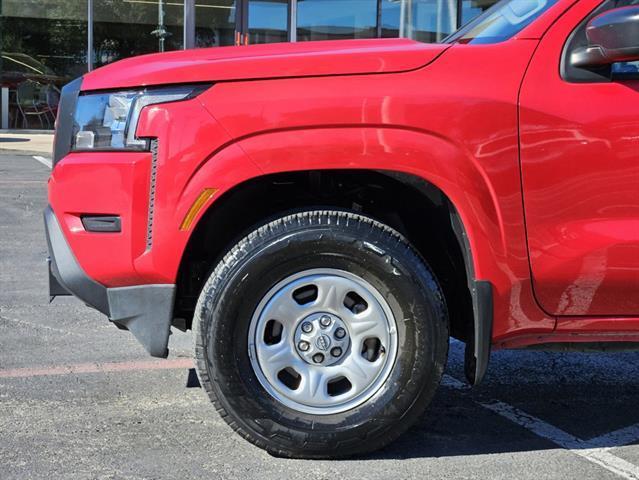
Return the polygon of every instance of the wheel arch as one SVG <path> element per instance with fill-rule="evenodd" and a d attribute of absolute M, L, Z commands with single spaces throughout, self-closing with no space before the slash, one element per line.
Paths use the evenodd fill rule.
<path fill-rule="evenodd" d="M 227 250 L 255 227 L 277 216 L 297 210 L 312 208 L 340 208 L 358 211 L 390 225 L 408 237 L 434 269 L 443 286 L 451 314 L 451 333 L 466 343 L 466 376 L 473 385 L 480 382 L 487 368 L 492 332 L 492 286 L 489 282 L 476 279 L 475 259 L 467 229 L 461 214 L 448 196 L 437 186 L 420 176 L 408 172 L 370 169 L 314 169 L 268 173 L 244 181 L 223 192 L 201 216 L 192 231 L 180 263 L 177 282 L 178 288 L 175 311 L 176 327 L 189 328 L 189 312 L 207 276 Z M 423 216 L 424 221 L 436 226 L 438 233 L 436 240 L 424 239 L 424 227 L 409 218 L 415 211 Z M 429 252 L 434 244 L 444 248 L 446 260 L 439 260 Z"/>

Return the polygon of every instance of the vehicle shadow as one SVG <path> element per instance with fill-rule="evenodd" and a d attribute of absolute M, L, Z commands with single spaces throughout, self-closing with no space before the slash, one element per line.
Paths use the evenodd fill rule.
<path fill-rule="evenodd" d="M 538 436 L 513 422 L 485 408 L 481 404 L 499 400 L 542 420 L 582 440 L 596 439 L 598 446 L 613 447 L 639 443 L 639 426 L 630 429 L 630 434 L 618 437 L 606 435 L 612 432 L 639 424 L 639 379 L 637 375 L 639 352 L 607 354 L 591 353 L 558 353 L 531 351 L 502 351 L 493 353 L 488 375 L 480 386 L 469 390 L 460 390 L 442 385 L 422 420 L 397 440 L 382 450 L 363 458 L 370 459 L 401 459 L 427 457 L 446 457 L 523 452 L 559 448 L 556 444 Z M 463 381 L 463 345 L 453 341 L 446 375 Z"/>

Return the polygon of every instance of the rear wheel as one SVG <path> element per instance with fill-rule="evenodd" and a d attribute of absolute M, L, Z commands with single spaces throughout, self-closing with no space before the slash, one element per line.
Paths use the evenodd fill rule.
<path fill-rule="evenodd" d="M 438 385 L 445 364 L 448 343 L 447 314 L 441 291 L 428 266 L 400 234 L 379 222 L 350 212 L 310 211 L 284 217 L 259 228 L 237 244 L 218 265 L 204 287 L 196 308 L 194 325 L 197 366 L 200 381 L 224 419 L 246 439 L 276 455 L 309 458 L 342 457 L 370 451 L 387 444 L 409 427 L 428 405 Z"/>

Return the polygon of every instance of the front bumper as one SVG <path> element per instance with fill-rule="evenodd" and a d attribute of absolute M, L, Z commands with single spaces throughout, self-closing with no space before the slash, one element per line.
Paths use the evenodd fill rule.
<path fill-rule="evenodd" d="M 119 327 L 129 330 L 146 349 L 151 356 L 165 358 L 168 354 L 168 342 L 175 295 L 175 284 L 140 285 L 112 288 L 107 288 L 89 277 L 79 264 L 67 242 L 57 218 L 50 205 L 44 212 L 45 231 L 49 250 L 50 296 L 72 294 L 104 314 Z"/>

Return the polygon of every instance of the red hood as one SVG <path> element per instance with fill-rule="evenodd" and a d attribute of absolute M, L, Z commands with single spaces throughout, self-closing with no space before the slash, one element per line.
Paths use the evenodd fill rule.
<path fill-rule="evenodd" d="M 168 84 L 269 78 L 402 72 L 418 68 L 431 62 L 450 45 L 421 43 L 406 39 L 373 39 L 269 44 L 240 47 L 224 47 L 189 50 L 147 55 L 129 58 L 104 67 L 85 75 L 81 90 L 122 88 Z"/>

